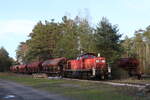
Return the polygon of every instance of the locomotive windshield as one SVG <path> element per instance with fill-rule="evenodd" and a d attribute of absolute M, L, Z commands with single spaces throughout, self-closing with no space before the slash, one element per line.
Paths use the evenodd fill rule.
<path fill-rule="evenodd" d="M 83 55 L 82 55 L 78 57 L 77 56 L 77 60 L 90 58 L 95 58 L 97 56 L 90 54 L 85 54 Z"/>
<path fill-rule="evenodd" d="M 83 56 L 81 57 L 86 59 L 87 58 L 94 58 L 96 56 L 92 55 L 85 55 Z"/>

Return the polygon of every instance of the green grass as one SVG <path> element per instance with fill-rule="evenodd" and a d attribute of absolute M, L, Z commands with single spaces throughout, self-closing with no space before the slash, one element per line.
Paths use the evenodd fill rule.
<path fill-rule="evenodd" d="M 76 100 L 136 100 L 135 98 L 137 98 L 136 92 L 136 90 L 135 88 L 123 87 L 115 87 L 110 85 L 106 85 L 98 83 L 87 82 L 75 81 L 71 80 L 57 79 L 37 79 L 24 75 L 19 75 L 6 73 L 4 74 L 1 73 L 0 75 L 0 79 L 10 80 L 15 82 L 20 83 L 25 85 L 30 86 L 34 88 L 47 91 L 51 93 L 56 93 L 61 95 L 66 96 L 70 98 L 74 98 Z M 139 100 L 147 100 L 143 97 L 137 97 L 139 98 L 141 98 L 137 100 Z"/>

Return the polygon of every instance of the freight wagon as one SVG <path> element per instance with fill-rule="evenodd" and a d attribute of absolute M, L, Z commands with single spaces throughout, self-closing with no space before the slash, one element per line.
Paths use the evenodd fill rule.
<path fill-rule="evenodd" d="M 120 58 L 117 62 L 117 66 L 127 71 L 128 71 L 128 73 L 130 77 L 135 76 L 139 77 L 138 78 L 138 79 L 142 79 L 141 78 L 142 73 L 141 73 L 139 65 L 139 61 L 135 58 Z"/>

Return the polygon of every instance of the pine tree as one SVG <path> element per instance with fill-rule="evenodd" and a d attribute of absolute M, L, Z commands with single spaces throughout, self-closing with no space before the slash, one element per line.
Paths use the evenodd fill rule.
<path fill-rule="evenodd" d="M 117 32 L 119 31 L 117 26 L 115 25 L 113 25 L 110 23 L 109 22 L 106 18 L 102 18 L 101 22 L 98 25 L 96 29 L 95 40 L 96 40 L 97 52 L 100 52 L 101 55 L 107 58 L 108 62 L 112 63 L 113 61 L 119 57 L 121 52 L 120 39 L 121 35 Z"/>

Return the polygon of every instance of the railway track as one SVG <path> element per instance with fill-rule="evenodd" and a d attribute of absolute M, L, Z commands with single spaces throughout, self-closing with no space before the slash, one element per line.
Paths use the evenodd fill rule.
<path fill-rule="evenodd" d="M 150 86 L 150 84 L 146 83 L 141 83 L 143 84 L 139 83 L 122 83 L 116 82 L 106 81 L 102 81 L 88 80 L 84 80 L 76 79 L 68 78 L 64 78 L 62 79 L 68 80 L 72 80 L 86 82 L 97 83 L 110 85 L 115 86 L 120 86 L 133 87 L 141 89 L 146 87 L 149 86 Z"/>
<path fill-rule="evenodd" d="M 71 80 L 84 82 L 97 83 L 102 84 L 106 84 L 114 86 L 122 86 L 131 87 L 140 88 L 141 89 L 147 87 L 145 86 L 150 86 L 150 83 L 142 83 L 134 82 L 136 83 L 124 82 L 115 82 L 107 80 L 108 81 L 96 80 L 85 80 L 81 79 L 69 78 L 55 77 L 47 77 L 49 76 L 45 77 L 45 74 L 33 74 L 32 76 L 35 78 L 43 78 L 54 79 L 58 79 Z M 37 77 L 34 77 L 35 76 Z"/>
<path fill-rule="evenodd" d="M 107 80 L 108 81 L 96 80 L 85 80 L 72 78 L 68 78 L 56 77 L 47 77 L 49 76 L 45 77 L 45 74 L 34 74 L 32 75 L 26 75 L 28 76 L 32 76 L 34 78 L 43 78 L 54 79 L 58 79 L 71 80 L 75 81 L 88 82 L 92 83 L 105 84 L 115 86 L 131 87 L 133 87 L 137 88 L 142 89 L 148 86 L 150 86 L 150 83 L 137 83 L 139 82 L 135 83 L 132 83 L 128 82 L 130 83 L 124 82 L 115 82 Z M 37 77 L 34 77 L 35 76 Z"/>

